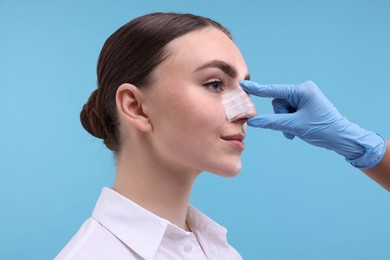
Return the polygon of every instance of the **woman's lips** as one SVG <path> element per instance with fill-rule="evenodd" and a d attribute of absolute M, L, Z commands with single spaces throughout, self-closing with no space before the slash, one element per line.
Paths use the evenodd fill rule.
<path fill-rule="evenodd" d="M 221 139 L 225 141 L 236 148 L 244 151 L 245 145 L 243 141 L 245 137 L 245 135 L 241 134 L 233 134 L 235 135 L 221 136 Z"/>

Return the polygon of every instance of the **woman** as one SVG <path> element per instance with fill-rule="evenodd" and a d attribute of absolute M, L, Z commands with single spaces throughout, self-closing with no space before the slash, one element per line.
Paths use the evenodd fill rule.
<path fill-rule="evenodd" d="M 244 148 L 245 125 L 248 118 L 255 115 L 251 102 L 246 101 L 246 108 L 233 119 L 228 117 L 222 96 L 231 91 L 241 90 L 239 82 L 249 77 L 245 61 L 227 29 L 210 19 L 189 14 L 154 13 L 134 19 L 119 29 L 107 39 L 102 49 L 98 63 L 98 87 L 92 94 L 81 113 L 81 120 L 85 129 L 93 135 L 104 140 L 105 145 L 116 154 L 117 160 L 116 178 L 112 189 L 104 188 L 92 215 L 57 257 L 57 259 L 241 259 L 240 255 L 227 243 L 225 229 L 188 204 L 192 186 L 196 178 L 203 170 L 227 177 L 236 176 L 241 168 L 241 154 Z"/>
<path fill-rule="evenodd" d="M 265 86 L 245 80 L 250 78 L 244 60 L 227 29 L 210 19 L 189 14 L 155 13 L 137 18 L 122 27 L 109 37 L 102 49 L 98 64 L 98 89 L 94 91 L 81 113 L 81 120 L 85 129 L 93 135 L 104 140 L 105 145 L 117 155 L 116 177 L 112 189 L 104 188 L 92 214 L 56 259 L 241 259 L 240 255 L 227 243 L 225 229 L 188 204 L 192 186 L 196 178 L 203 170 L 227 177 L 235 176 L 241 169 L 241 154 L 244 148 L 245 127 L 247 120 L 253 126 L 283 131 L 286 137 L 291 139 L 297 136 L 309 143 L 335 151 L 390 191 L 390 159 L 389 147 L 385 138 L 351 123 L 343 117 L 312 82 L 295 85 L 278 85 Z M 276 115 L 261 115 L 253 117 L 256 113 L 250 99 L 240 88 L 240 83 L 245 90 L 258 96 L 275 98 L 273 103 Z"/>

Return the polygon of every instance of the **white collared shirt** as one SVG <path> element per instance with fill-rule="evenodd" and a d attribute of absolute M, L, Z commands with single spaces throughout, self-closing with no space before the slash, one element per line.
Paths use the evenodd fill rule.
<path fill-rule="evenodd" d="M 194 207 L 190 206 L 187 215 L 187 222 L 192 232 L 187 232 L 166 220 L 150 212 L 123 196 L 109 188 L 103 188 L 92 215 L 82 226 L 61 252 L 56 256 L 55 260 L 70 259 L 155 259 L 194 259 L 198 260 L 207 259 L 242 259 L 238 252 L 228 244 L 226 236 L 226 229 L 210 219 Z"/>

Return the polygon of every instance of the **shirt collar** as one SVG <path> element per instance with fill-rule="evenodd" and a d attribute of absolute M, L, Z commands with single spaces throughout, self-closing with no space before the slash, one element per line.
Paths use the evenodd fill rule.
<path fill-rule="evenodd" d="M 227 232 L 226 228 L 222 226 L 215 222 L 197 209 L 190 205 L 188 210 L 187 217 L 187 222 L 191 230 L 197 238 L 198 241 L 201 245 L 204 252 L 206 256 L 217 256 L 221 255 L 229 250 L 229 245 L 227 241 Z"/>
<path fill-rule="evenodd" d="M 188 233 L 175 225 L 145 209 L 122 195 L 109 188 L 103 188 L 102 192 L 96 204 L 92 217 L 130 248 L 142 257 L 146 259 L 152 259 L 159 247 L 168 227 L 169 232 L 173 229 L 181 232 Z M 206 255 L 215 254 L 219 253 L 214 250 L 223 250 L 225 244 L 228 248 L 226 237 L 226 229 L 212 220 L 195 208 L 189 205 L 187 216 L 187 222 L 191 230 L 197 238 L 203 249 Z M 219 247 L 212 247 L 217 243 Z"/>
<path fill-rule="evenodd" d="M 130 248 L 142 257 L 146 259 L 152 259 L 160 244 L 168 224 L 168 221 L 161 218 L 148 211 L 120 194 L 109 188 L 103 188 L 102 192 L 93 211 L 92 216 L 94 218 L 120 240 Z"/>

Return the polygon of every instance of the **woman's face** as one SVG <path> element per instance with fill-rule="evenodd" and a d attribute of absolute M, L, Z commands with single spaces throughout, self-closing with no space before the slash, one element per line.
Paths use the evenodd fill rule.
<path fill-rule="evenodd" d="M 248 78 L 248 71 L 244 60 L 237 46 L 220 30 L 213 28 L 205 28 L 187 34 L 176 39 L 168 44 L 168 57 L 155 70 L 152 75 L 153 83 L 147 89 L 146 94 L 148 101 L 148 113 L 153 130 L 150 134 L 150 138 L 153 149 L 162 161 L 182 171 L 190 170 L 197 173 L 205 171 L 225 176 L 234 176 L 241 170 L 241 154 L 244 148 L 242 140 L 245 135 L 245 126 L 248 115 L 228 123 L 221 99 L 221 94 L 228 89 L 240 88 L 239 81 Z"/>

